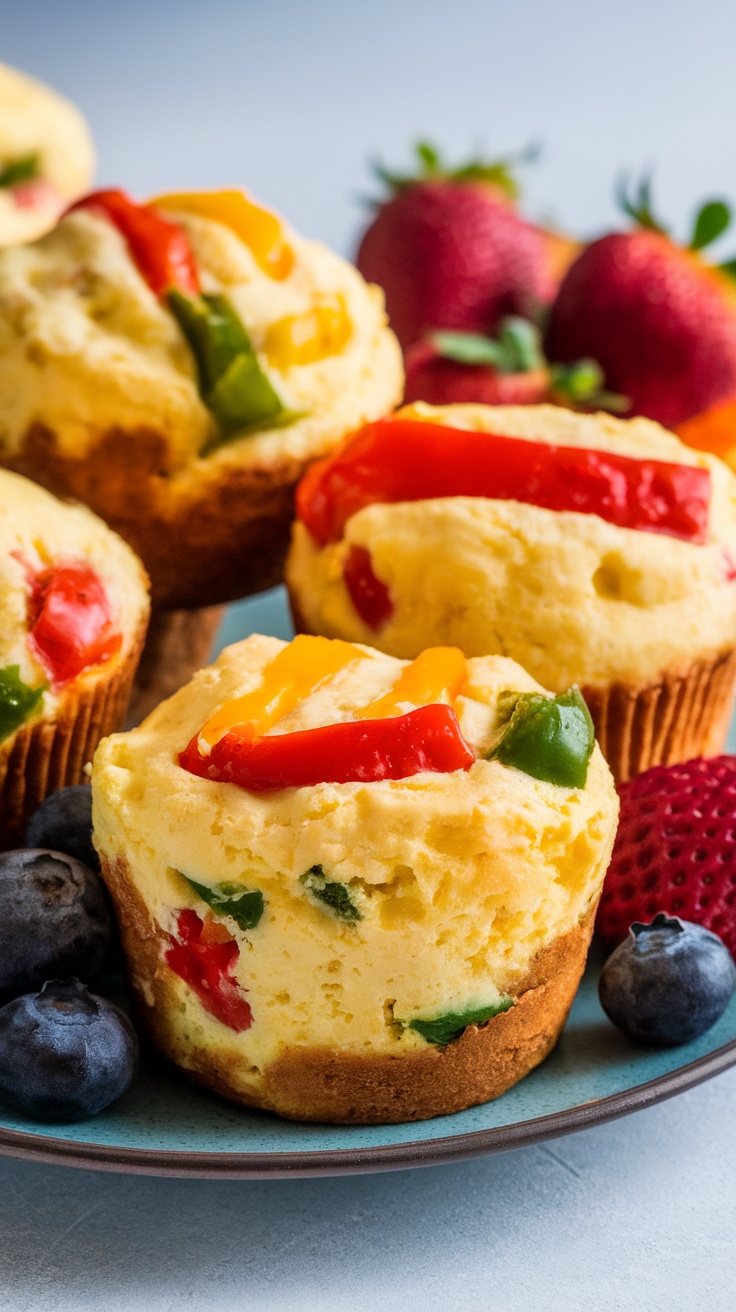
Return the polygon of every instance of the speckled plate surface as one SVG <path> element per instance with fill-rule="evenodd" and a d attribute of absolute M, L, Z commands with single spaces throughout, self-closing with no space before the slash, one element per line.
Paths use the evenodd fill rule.
<path fill-rule="evenodd" d="M 82 1124 L 40 1126 L 0 1110 L 0 1153 L 90 1168 L 165 1175 L 247 1178 L 352 1173 L 435 1164 L 536 1142 L 632 1112 L 680 1092 L 736 1064 L 736 999 L 709 1033 L 687 1046 L 668 1050 L 636 1048 L 608 1023 L 597 1000 L 597 979 L 602 957 L 594 950 L 566 1027 L 554 1053 L 535 1071 L 496 1101 L 447 1117 L 395 1126 L 343 1127 L 290 1123 L 268 1114 L 250 1112 L 190 1086 L 170 1068 L 149 1054 L 130 1092 L 109 1110 Z M 277 592 L 230 609 L 221 638 L 228 642 L 255 630 L 287 637 L 290 631 L 283 594 Z"/>

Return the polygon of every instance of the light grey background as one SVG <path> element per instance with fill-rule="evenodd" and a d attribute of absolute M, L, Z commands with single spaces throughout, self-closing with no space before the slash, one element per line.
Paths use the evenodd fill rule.
<path fill-rule="evenodd" d="M 100 154 L 99 179 L 144 194 L 169 187 L 243 183 L 306 231 L 349 253 L 362 217 L 357 197 L 369 189 L 368 156 L 403 162 L 411 139 L 427 134 L 458 157 L 477 141 L 501 153 L 540 139 L 546 144 L 542 162 L 526 171 L 529 208 L 575 230 L 595 232 L 613 221 L 612 183 L 619 171 L 655 165 L 659 206 L 682 233 L 698 201 L 709 195 L 736 196 L 736 5 L 678 0 L 506 0 L 373 0 L 368 4 L 336 0 L 161 0 L 83 3 L 0 0 L 0 57 L 48 80 L 77 100 L 91 119 Z M 348 1180 L 230 1183 L 145 1180 L 0 1162 L 0 1308 L 5 1312 L 125 1312 L 129 1309 L 278 1309 L 524 1312 L 730 1310 L 736 1305 L 736 1072 L 636 1117 L 545 1146 L 457 1166 Z"/>

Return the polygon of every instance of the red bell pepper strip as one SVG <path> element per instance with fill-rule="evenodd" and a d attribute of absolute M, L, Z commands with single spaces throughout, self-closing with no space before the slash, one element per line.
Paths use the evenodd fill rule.
<path fill-rule="evenodd" d="M 200 288 L 199 279 L 193 252 L 185 232 L 177 225 L 152 208 L 136 203 L 121 189 L 109 189 L 93 192 L 77 201 L 68 208 L 66 214 L 81 208 L 99 211 L 117 227 L 127 242 L 131 255 L 144 279 L 155 294 L 162 297 L 172 287 L 189 296 L 198 295 Z"/>
<path fill-rule="evenodd" d="M 285 734 L 274 734 L 254 740 L 231 730 L 214 745 L 209 755 L 200 754 L 197 734 L 178 758 L 181 766 L 192 773 L 211 780 L 234 783 L 247 790 L 259 793 L 287 788 L 314 786 L 321 783 L 375 782 L 388 779 L 402 779 L 424 771 L 443 773 L 470 769 L 476 758 L 462 735 L 455 712 L 449 705 L 437 703 L 417 708 L 404 715 L 385 719 L 351 721 Z"/>
<path fill-rule="evenodd" d="M 58 566 L 31 577 L 29 644 L 46 669 L 54 687 L 61 686 L 90 666 L 100 664 L 118 652 L 122 643 L 122 635 L 115 630 L 110 605 L 103 584 L 89 565 L 81 562 Z"/>
<path fill-rule="evenodd" d="M 343 575 L 346 586 L 356 611 L 367 626 L 376 631 L 382 628 L 392 617 L 394 609 L 387 586 L 374 574 L 370 554 L 365 547 L 351 544 L 343 565 Z"/>
<path fill-rule="evenodd" d="M 182 909 L 177 917 L 177 937 L 166 935 L 171 946 L 164 953 L 165 963 L 196 992 L 204 1008 L 221 1022 L 237 1032 L 247 1030 L 253 1024 L 252 1012 L 243 989 L 230 975 L 239 954 L 238 944 L 223 927 L 205 923 L 192 909 Z"/>
<path fill-rule="evenodd" d="M 711 483 L 708 469 L 649 459 L 638 459 L 618 453 L 516 439 L 485 432 L 467 431 L 398 416 L 367 425 L 340 451 L 312 465 L 297 490 L 297 514 L 320 546 L 341 539 L 346 521 L 366 505 L 463 496 L 520 501 L 553 510 L 594 514 L 621 527 L 664 534 L 699 544 L 706 542 Z"/>

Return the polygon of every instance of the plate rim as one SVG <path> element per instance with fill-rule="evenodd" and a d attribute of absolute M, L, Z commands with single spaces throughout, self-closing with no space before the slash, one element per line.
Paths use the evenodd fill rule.
<path fill-rule="evenodd" d="M 504 1125 L 427 1140 L 413 1140 L 400 1144 L 361 1148 L 326 1149 L 302 1152 L 195 1152 L 123 1147 L 105 1144 L 84 1144 L 71 1140 L 0 1127 L 0 1156 L 41 1163 L 126 1174 L 181 1178 L 232 1179 L 307 1178 L 373 1173 L 445 1164 L 535 1144 L 610 1121 L 654 1105 L 687 1090 L 736 1065 L 736 1038 L 704 1055 L 641 1084 L 555 1112 Z"/>

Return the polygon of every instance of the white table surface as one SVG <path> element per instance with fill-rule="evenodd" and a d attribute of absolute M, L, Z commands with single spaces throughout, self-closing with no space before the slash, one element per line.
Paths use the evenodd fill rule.
<path fill-rule="evenodd" d="M 0 6 L 1 57 L 50 81 L 78 101 L 92 121 L 100 157 L 99 180 L 142 194 L 176 186 L 243 182 L 304 230 L 349 253 L 362 215 L 355 198 L 369 187 L 365 159 L 377 154 L 400 164 L 410 140 L 427 134 L 458 155 L 478 139 L 502 153 L 539 137 L 547 143 L 544 158 L 527 176 L 530 207 L 582 231 L 595 232 L 613 221 L 611 183 L 618 171 L 656 163 L 659 207 L 682 231 L 700 198 L 736 193 L 736 6 L 714 0 L 619 0 L 610 6 L 583 0 L 380 0 L 353 4 L 341 0 L 129 0 L 124 4 L 6 0 Z M 736 1306 L 736 1083 L 735 1070 L 668 1103 L 624 1120 L 545 1145 L 459 1165 L 349 1179 L 249 1183 L 145 1179 L 0 1161 L 0 1307 L 3 1312 L 126 1312 L 130 1309 L 249 1309 L 524 1312 L 729 1310 Z"/>

